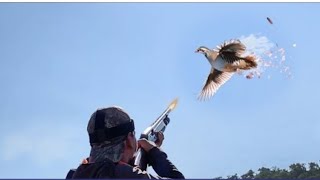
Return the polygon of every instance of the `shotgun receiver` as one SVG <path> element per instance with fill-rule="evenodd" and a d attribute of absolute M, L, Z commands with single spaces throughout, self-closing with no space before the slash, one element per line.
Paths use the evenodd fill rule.
<path fill-rule="evenodd" d="M 170 120 L 168 117 L 169 113 L 175 108 L 178 102 L 178 100 L 177 98 L 173 100 L 165 111 L 148 127 L 144 130 L 140 137 L 140 139 L 144 138 L 150 141 L 151 141 L 155 142 L 157 139 L 157 132 L 164 132 L 166 128 L 167 125 L 169 124 Z M 135 161 L 134 162 L 134 166 L 138 166 L 139 167 L 143 170 L 146 170 L 147 166 L 146 152 L 142 149 L 140 147 L 136 153 Z"/>

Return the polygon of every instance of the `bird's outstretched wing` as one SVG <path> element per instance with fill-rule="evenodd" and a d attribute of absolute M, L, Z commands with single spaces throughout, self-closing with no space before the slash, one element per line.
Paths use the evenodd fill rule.
<path fill-rule="evenodd" d="M 232 41 L 225 42 L 221 45 L 217 47 L 218 52 L 220 57 L 225 60 L 229 63 L 233 63 L 234 62 L 242 59 L 241 56 L 245 51 L 246 49 L 245 45 L 243 44 L 238 40 L 230 40 Z"/>
<path fill-rule="evenodd" d="M 198 97 L 198 100 L 206 100 L 213 96 L 222 85 L 226 82 L 232 77 L 233 73 L 227 72 L 222 72 L 213 68 L 212 68 L 210 73 L 204 86 Z"/>

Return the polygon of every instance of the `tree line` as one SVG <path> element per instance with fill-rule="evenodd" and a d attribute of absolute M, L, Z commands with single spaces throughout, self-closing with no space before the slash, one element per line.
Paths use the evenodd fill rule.
<path fill-rule="evenodd" d="M 257 170 L 257 172 L 255 172 L 251 169 L 246 173 L 242 175 L 235 174 L 233 175 L 227 176 L 227 178 L 218 177 L 213 179 L 320 179 L 320 169 L 319 164 L 315 163 L 316 162 L 311 162 L 306 165 L 305 163 L 296 163 L 292 164 L 286 169 L 282 169 L 275 167 L 270 168 L 262 167 Z"/>

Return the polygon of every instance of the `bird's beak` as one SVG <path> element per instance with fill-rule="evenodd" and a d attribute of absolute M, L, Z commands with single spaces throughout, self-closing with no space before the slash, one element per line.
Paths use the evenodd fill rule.
<path fill-rule="evenodd" d="M 199 52 L 198 48 L 195 52 L 195 53 L 199 53 Z"/>

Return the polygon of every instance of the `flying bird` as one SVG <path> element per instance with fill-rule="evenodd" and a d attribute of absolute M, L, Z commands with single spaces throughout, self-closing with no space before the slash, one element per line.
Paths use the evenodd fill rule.
<path fill-rule="evenodd" d="M 204 46 L 200 46 L 196 51 L 196 53 L 203 53 L 211 65 L 211 70 L 203 88 L 198 97 L 199 100 L 206 100 L 213 96 L 221 86 L 231 78 L 234 73 L 240 70 L 248 70 L 257 67 L 257 59 L 254 55 L 250 55 L 244 56 L 245 51 L 246 49 L 245 45 L 240 42 L 240 40 L 232 40 L 223 44 L 212 50 Z"/>

